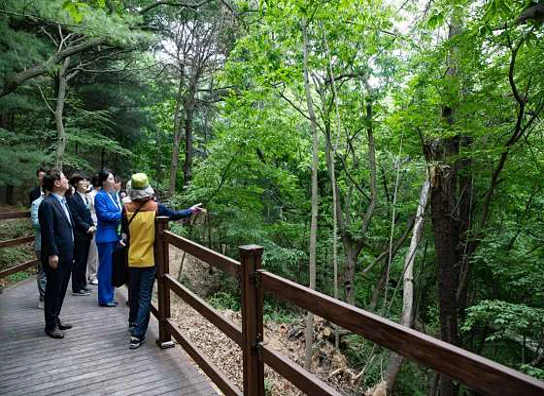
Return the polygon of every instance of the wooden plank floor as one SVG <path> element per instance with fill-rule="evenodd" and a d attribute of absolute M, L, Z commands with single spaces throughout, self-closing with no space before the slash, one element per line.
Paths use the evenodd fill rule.
<path fill-rule="evenodd" d="M 0 395 L 138 395 L 217 395 L 206 377 L 199 373 L 179 347 L 160 351 L 155 342 L 158 333 L 156 320 L 152 317 L 146 343 L 136 350 L 129 350 L 128 314 L 125 289 L 116 289 L 116 296 L 119 306 L 115 308 L 102 308 L 97 305 L 96 286 L 91 296 L 71 296 L 69 287 L 60 317 L 62 321 L 74 325 L 73 329 L 65 331 L 65 339 L 56 340 L 44 335 L 44 310 L 37 309 L 38 293 L 35 278 L 6 289 L 0 296 Z"/>

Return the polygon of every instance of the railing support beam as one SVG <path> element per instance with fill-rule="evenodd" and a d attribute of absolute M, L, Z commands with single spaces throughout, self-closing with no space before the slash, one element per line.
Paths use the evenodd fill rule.
<path fill-rule="evenodd" d="M 169 273 L 169 245 L 163 233 L 169 229 L 168 221 L 168 217 L 162 216 L 156 218 L 156 229 L 155 244 L 154 248 L 155 252 L 155 261 L 157 272 L 158 294 L 159 318 L 159 338 L 156 344 L 162 349 L 174 347 L 174 346 L 167 322 L 171 315 L 170 295 L 170 291 L 167 286 L 165 280 L 165 275 Z"/>
<path fill-rule="evenodd" d="M 261 267 L 262 256 L 263 248 L 256 245 L 239 246 L 241 260 L 242 322 L 242 336 L 243 340 L 242 344 L 243 356 L 243 387 L 244 395 L 249 396 L 264 396 L 264 365 L 262 349 L 263 333 L 263 290 L 259 286 L 259 280 L 260 274 L 257 272 Z"/>

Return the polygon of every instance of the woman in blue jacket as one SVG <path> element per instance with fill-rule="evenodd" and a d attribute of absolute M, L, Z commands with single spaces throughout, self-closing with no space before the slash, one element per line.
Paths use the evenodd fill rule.
<path fill-rule="evenodd" d="M 99 257 L 98 280 L 98 302 L 100 306 L 107 307 L 114 307 L 118 304 L 114 299 L 114 288 L 111 282 L 112 274 L 112 259 L 113 251 L 117 248 L 120 238 L 121 216 L 122 206 L 120 202 L 114 185 L 115 183 L 114 174 L 107 170 L 102 170 L 98 176 L 100 186 L 102 187 L 96 195 L 95 200 L 95 209 L 97 217 L 97 229 L 95 238 Z"/>

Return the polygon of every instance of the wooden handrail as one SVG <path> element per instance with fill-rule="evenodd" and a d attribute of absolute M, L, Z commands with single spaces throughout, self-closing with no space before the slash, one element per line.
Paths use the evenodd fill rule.
<path fill-rule="evenodd" d="M 4 270 L 0 271 L 0 279 L 13 274 L 27 269 L 39 263 L 39 259 L 35 259 L 17 265 Z"/>
<path fill-rule="evenodd" d="M 242 328 L 223 316 L 207 303 L 180 283 L 170 275 L 165 275 L 167 289 L 168 288 L 173 292 L 218 328 L 231 339 L 240 346 L 242 345 Z"/>
<path fill-rule="evenodd" d="M 35 237 L 33 236 L 27 236 L 19 238 L 10 240 L 2 241 L 0 243 L 0 248 L 16 246 L 22 244 L 34 241 Z"/>
<path fill-rule="evenodd" d="M 238 279 L 240 275 L 240 263 L 226 256 L 220 254 L 214 251 L 187 239 L 174 234 L 169 231 L 165 231 L 164 234 L 167 242 L 193 256 L 198 259 L 216 267 L 226 273 Z"/>
<path fill-rule="evenodd" d="M 39 263 L 39 259 L 34 259 L 19 264 L 1 271 L 0 272 L 0 279 L 18 272 L 23 271 Z M 16 246 L 34 241 L 34 236 L 27 236 L 18 238 L 4 241 L 0 241 L 0 248 L 3 248 Z M 0 212 L 0 220 L 14 219 L 23 218 L 30 218 L 30 212 Z"/>
<path fill-rule="evenodd" d="M 296 363 L 285 357 L 265 344 L 263 346 L 262 344 L 264 361 L 267 364 L 278 373 L 300 389 L 305 393 L 309 395 L 316 395 L 339 396 L 342 395 L 327 384 L 320 380 L 317 376 L 313 375 Z"/>
<path fill-rule="evenodd" d="M 320 393 L 330 395 L 338 395 L 340 394 L 315 376 L 308 376 L 308 372 L 289 359 L 284 357 L 263 342 L 262 344 L 264 361 L 272 368 L 297 386 L 301 390 L 307 394 L 313 394 Z M 194 309 L 218 328 L 241 347 L 242 345 L 242 330 L 240 326 L 223 316 L 207 303 L 180 283 L 170 275 L 166 273 L 165 277 L 167 287 Z M 158 317 L 158 310 L 155 316 Z"/>
<path fill-rule="evenodd" d="M 378 316 L 260 269 L 262 250 L 257 246 L 241 247 L 242 265 L 236 261 L 170 232 L 164 226 L 159 226 L 157 236 L 160 261 L 159 297 L 159 310 L 154 313 L 164 325 L 168 333 L 167 338 L 171 335 L 182 344 L 193 358 L 226 394 L 240 394 L 228 381 L 222 372 L 206 359 L 182 334 L 170 318 L 169 296 L 164 312 L 161 311 L 161 299 L 164 304 L 171 291 L 180 297 L 242 347 L 244 358 L 244 394 L 251 396 L 262 394 L 264 387 L 264 377 L 262 373 L 264 362 L 307 394 L 339 395 L 338 392 L 298 365 L 263 343 L 262 316 L 262 292 L 266 291 L 281 299 L 291 302 L 395 352 L 432 368 L 486 394 L 517 395 L 544 395 L 544 383 L 507 367 Z M 242 290 L 242 335 L 239 326 L 222 316 L 208 304 L 168 274 L 168 247 L 169 243 L 239 279 Z"/>
<path fill-rule="evenodd" d="M 0 212 L 0 220 L 14 219 L 21 218 L 27 218 L 31 216 L 31 213 L 27 211 L 22 211 L 20 212 Z"/>
<path fill-rule="evenodd" d="M 488 394 L 515 395 L 544 395 L 544 383 L 507 367 L 462 349 L 348 304 L 268 272 L 260 270 L 260 281 L 263 288 L 282 300 L 289 301 L 328 320 L 360 335 L 367 339 L 409 358 L 415 360 L 455 379 L 475 389 Z"/>

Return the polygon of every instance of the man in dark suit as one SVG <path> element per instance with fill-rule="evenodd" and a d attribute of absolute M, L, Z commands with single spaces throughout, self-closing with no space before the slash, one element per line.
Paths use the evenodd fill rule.
<path fill-rule="evenodd" d="M 74 239 L 73 226 L 74 222 L 64 196 L 69 187 L 68 180 L 60 170 L 49 170 L 43 178 L 43 187 L 51 193 L 44 199 L 39 208 L 38 214 L 42 239 L 41 256 L 42 264 L 46 274 L 47 282 L 44 301 L 45 323 L 45 333 L 53 338 L 64 338 L 63 330 L 71 329 L 71 325 L 61 322 L 59 317 L 71 273 L 74 256 Z"/>
<path fill-rule="evenodd" d="M 74 264 L 72 272 L 72 295 L 77 296 L 89 296 L 92 289 L 87 286 L 86 272 L 87 262 L 91 240 L 96 229 L 92 220 L 90 210 L 90 206 L 86 194 L 89 184 L 88 178 L 78 173 L 74 173 L 70 179 L 70 183 L 76 190 L 73 195 L 67 198 L 67 202 L 74 222 L 74 235 L 75 241 L 74 260 Z"/>
<path fill-rule="evenodd" d="M 40 167 L 36 172 L 36 175 L 39 181 L 39 186 L 37 186 L 33 188 L 29 191 L 29 206 L 31 206 L 34 201 L 35 200 L 40 197 L 42 193 L 43 179 L 43 178 L 46 173 L 44 169 Z"/>

